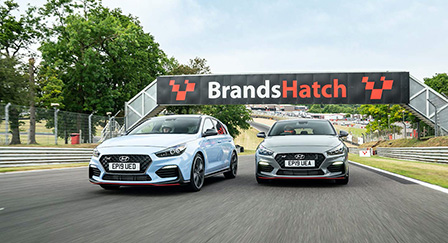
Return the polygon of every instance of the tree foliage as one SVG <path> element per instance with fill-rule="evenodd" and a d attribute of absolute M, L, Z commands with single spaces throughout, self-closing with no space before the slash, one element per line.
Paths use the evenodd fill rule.
<path fill-rule="evenodd" d="M 403 119 L 403 112 L 404 110 L 405 120 L 414 122 L 416 119 L 416 117 L 399 105 L 361 105 L 358 111 L 362 114 L 370 116 L 375 120 L 371 122 L 366 126 L 367 132 L 374 132 L 378 130 L 383 130 L 388 129 L 390 123 L 390 125 L 396 122 L 401 122 Z"/>
<path fill-rule="evenodd" d="M 28 82 L 26 78 L 21 72 L 16 68 L 19 63 L 15 58 L 4 57 L 0 57 L 0 103 L 4 103 L 21 104 L 25 103 L 27 95 Z"/>
<path fill-rule="evenodd" d="M 436 91 L 445 95 L 446 96 L 448 96 L 448 77 L 447 73 L 441 73 L 436 75 L 431 78 L 424 78 L 424 83 L 432 88 Z"/>
<path fill-rule="evenodd" d="M 6 0 L 0 7 L 0 54 L 4 57 L 11 58 L 19 56 L 23 50 L 29 50 L 30 45 L 36 42 L 36 41 L 41 35 L 41 29 L 39 26 L 40 18 L 36 13 L 36 8 L 31 6 L 26 9 L 25 13 L 17 17 L 12 12 L 18 11 L 19 5 L 11 0 Z"/>
<path fill-rule="evenodd" d="M 61 95 L 67 110 L 77 112 L 89 112 L 96 111 L 100 114 L 104 114 L 108 111 L 116 111 L 123 109 L 123 104 L 131 98 L 143 88 L 153 81 L 157 76 L 165 73 L 165 67 L 168 60 L 151 34 L 145 33 L 137 18 L 130 15 L 124 15 L 120 9 L 110 9 L 103 6 L 98 1 L 86 0 L 81 2 L 65 0 L 50 0 L 41 11 L 56 19 L 55 25 L 49 28 L 49 37 L 44 41 L 39 49 L 48 68 L 54 72 L 56 78 L 62 80 L 63 84 Z"/>

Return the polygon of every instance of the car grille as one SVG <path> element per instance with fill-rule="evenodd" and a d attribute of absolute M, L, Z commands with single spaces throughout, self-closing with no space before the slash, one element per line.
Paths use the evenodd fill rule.
<path fill-rule="evenodd" d="M 324 175 L 324 172 L 321 170 L 289 170 L 281 169 L 277 171 L 277 175 L 289 175 L 300 176 L 317 175 Z"/>
<path fill-rule="evenodd" d="M 159 169 L 156 173 L 159 177 L 163 178 L 174 177 L 178 177 L 178 169 L 176 168 L 169 168 L 167 169 Z"/>
<path fill-rule="evenodd" d="M 259 164 L 258 167 L 259 171 L 264 172 L 272 172 L 272 171 L 274 168 L 270 165 L 265 165 Z"/>
<path fill-rule="evenodd" d="M 103 167 L 106 171 L 107 172 L 109 172 L 109 163 L 112 162 L 120 162 L 119 159 L 122 156 L 128 156 L 130 160 L 126 162 L 140 163 L 140 171 L 120 171 L 120 173 L 144 173 L 148 168 L 152 161 L 149 155 L 125 155 L 121 154 L 117 155 L 113 154 L 115 155 L 102 155 L 100 159 L 100 162 Z"/>
<path fill-rule="evenodd" d="M 150 181 L 152 180 L 150 176 L 145 174 L 146 175 L 137 175 L 119 174 L 105 174 L 102 179 L 104 180 L 119 181 Z"/>
<path fill-rule="evenodd" d="M 305 167 L 291 168 L 287 168 L 290 169 L 309 170 L 311 168 L 319 168 L 325 159 L 325 157 L 323 154 L 315 153 L 286 153 L 282 154 L 276 154 L 275 159 L 280 166 L 281 168 L 285 168 L 285 160 L 296 160 L 298 159 L 294 156 L 298 154 L 305 155 L 305 159 L 304 157 L 303 160 L 315 160 L 315 167 L 309 167 L 303 168 Z"/>
<path fill-rule="evenodd" d="M 328 167 L 327 166 L 328 171 L 333 172 L 344 172 L 345 168 L 344 165 L 332 165 Z"/>
<path fill-rule="evenodd" d="M 101 172 L 98 168 L 93 167 L 89 167 L 89 178 L 92 178 L 94 176 L 100 176 Z"/>

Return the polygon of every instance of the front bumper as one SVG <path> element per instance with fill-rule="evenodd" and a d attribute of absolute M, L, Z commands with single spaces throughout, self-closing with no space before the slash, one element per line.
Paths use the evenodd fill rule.
<path fill-rule="evenodd" d="M 323 153 L 324 159 L 320 164 L 315 167 L 309 168 L 287 168 L 283 166 L 275 159 L 277 154 L 269 156 L 257 154 L 256 152 L 255 161 L 256 176 L 261 179 L 343 179 L 347 176 L 349 169 L 347 155 L 343 154 L 336 156 L 328 156 Z"/>
<path fill-rule="evenodd" d="M 152 154 L 150 155 L 151 161 L 147 168 L 138 172 L 124 172 L 110 171 L 105 164 L 100 162 L 100 158 L 92 157 L 89 164 L 89 181 L 94 184 L 103 185 L 141 186 L 174 186 L 184 184 L 188 182 L 191 168 L 191 163 L 190 156 L 183 154 L 179 156 L 160 158 Z M 167 166 L 171 168 L 167 169 L 166 170 Z"/>

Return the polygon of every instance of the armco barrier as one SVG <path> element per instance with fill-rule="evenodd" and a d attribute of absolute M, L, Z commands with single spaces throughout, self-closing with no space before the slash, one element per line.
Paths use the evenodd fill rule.
<path fill-rule="evenodd" d="M 410 160 L 426 162 L 443 163 L 448 163 L 448 147 L 404 147 L 396 148 L 380 147 L 375 148 L 377 156 L 396 158 L 406 160 Z M 360 148 L 349 148 L 350 153 L 359 154 Z"/>
<path fill-rule="evenodd" d="M 87 148 L 60 148 L 38 147 L 0 147 L 0 167 L 9 167 L 24 166 L 37 165 L 48 164 L 71 163 L 76 163 L 89 162 L 93 149 Z"/>
<path fill-rule="evenodd" d="M 405 147 L 397 148 L 377 147 L 376 150 L 378 156 L 395 158 L 408 160 L 412 160 L 426 162 L 444 163 L 448 163 L 448 147 Z"/>

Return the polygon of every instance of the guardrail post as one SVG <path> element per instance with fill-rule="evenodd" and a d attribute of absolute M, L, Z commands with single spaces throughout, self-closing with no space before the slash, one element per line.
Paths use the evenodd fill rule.
<path fill-rule="evenodd" d="M 57 139 L 58 137 L 58 124 L 57 115 L 59 111 L 60 110 L 55 107 L 54 113 L 54 117 L 55 133 L 55 145 L 59 144 L 58 143 Z"/>
<path fill-rule="evenodd" d="M 124 119 L 124 131 L 127 131 L 128 125 L 128 102 L 125 102 L 125 106 L 124 113 L 125 114 Z"/>
<path fill-rule="evenodd" d="M 437 113 L 437 106 L 432 102 L 428 99 L 427 100 L 430 104 L 434 106 L 435 112 L 435 118 L 434 116 L 435 124 L 435 137 L 439 136 L 438 135 L 438 128 Z"/>
<path fill-rule="evenodd" d="M 88 128 L 89 132 L 89 138 L 88 142 L 91 143 L 92 143 L 92 126 L 91 119 L 94 113 L 91 113 L 88 118 L 88 122 L 89 130 Z"/>
<path fill-rule="evenodd" d="M 11 103 L 8 103 L 5 107 L 5 145 L 8 145 L 9 143 L 9 113 L 9 108 L 11 105 Z"/>

